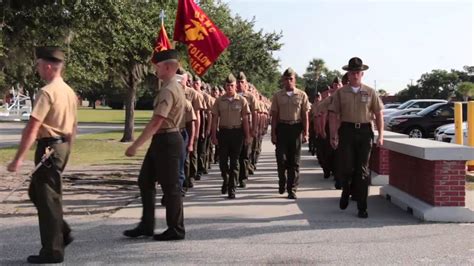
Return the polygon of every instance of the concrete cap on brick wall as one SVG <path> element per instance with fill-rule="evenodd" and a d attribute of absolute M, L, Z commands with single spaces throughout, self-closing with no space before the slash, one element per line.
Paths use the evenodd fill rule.
<path fill-rule="evenodd" d="M 389 131 L 384 131 L 384 140 L 389 139 L 396 139 L 405 138 L 409 138 L 409 136 L 405 134 L 402 134 Z M 378 142 L 377 141 L 378 133 L 378 131 L 374 131 L 374 143 Z"/>
<path fill-rule="evenodd" d="M 425 139 L 405 138 L 385 138 L 384 141 L 383 148 L 403 154 L 422 159 L 434 161 L 439 160 L 451 160 L 455 161 L 464 160 L 474 160 L 474 148 L 471 147 Z"/>

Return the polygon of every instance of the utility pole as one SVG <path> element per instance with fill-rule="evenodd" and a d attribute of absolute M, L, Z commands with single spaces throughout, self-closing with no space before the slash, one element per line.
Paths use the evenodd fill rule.
<path fill-rule="evenodd" d="M 374 89 L 377 90 L 377 82 L 378 81 L 374 80 Z"/>

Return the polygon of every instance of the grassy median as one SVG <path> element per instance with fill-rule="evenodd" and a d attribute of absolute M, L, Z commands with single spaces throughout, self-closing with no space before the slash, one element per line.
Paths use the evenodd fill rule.
<path fill-rule="evenodd" d="M 123 143 L 119 142 L 123 133 L 121 132 L 112 132 L 92 134 L 82 135 L 77 138 L 75 142 L 69 164 L 72 165 L 79 165 L 102 164 L 102 165 L 113 164 L 128 163 L 133 160 L 141 159 L 148 144 L 146 144 L 136 157 L 131 159 L 124 156 L 125 149 L 130 143 Z M 125 110 L 113 110 L 109 108 L 99 108 L 95 109 L 89 108 L 80 108 L 78 111 L 78 119 L 80 123 L 100 123 L 123 124 L 125 120 Z M 17 146 L 6 148 L 0 149 L 0 164 L 6 164 L 11 160 L 16 152 Z M 146 124 L 150 119 L 152 115 L 152 110 L 137 110 L 135 113 L 135 124 Z M 32 161 L 34 148 L 28 154 L 27 159 Z M 135 131 L 136 138 L 142 131 Z"/>
<path fill-rule="evenodd" d="M 78 137 L 75 141 L 70 159 L 69 165 L 87 165 L 98 164 L 102 165 L 125 164 L 142 159 L 148 146 L 147 142 L 140 150 L 136 157 L 129 158 L 124 155 L 125 150 L 131 143 L 123 143 L 119 142 L 122 136 L 122 132 L 108 132 L 106 133 L 102 133 L 83 135 Z M 18 147 L 11 147 L 9 148 L 2 148 L 0 151 L 0 163 L 5 165 L 7 163 L 12 159 Z M 33 160 L 34 152 L 34 147 L 28 154 L 27 159 L 29 160 Z M 142 132 L 140 131 L 135 131 L 135 138 Z"/>
<path fill-rule="evenodd" d="M 467 183 L 466 188 L 468 190 L 474 190 L 474 182 L 467 182 L 466 185 Z"/>
<path fill-rule="evenodd" d="M 78 111 L 78 121 L 81 123 L 106 123 L 121 124 L 125 122 L 125 110 L 115 110 L 108 108 L 99 108 L 95 109 L 89 108 L 80 108 Z M 152 115 L 152 110 L 135 110 L 135 124 L 143 124 L 147 123 L 150 119 Z"/>

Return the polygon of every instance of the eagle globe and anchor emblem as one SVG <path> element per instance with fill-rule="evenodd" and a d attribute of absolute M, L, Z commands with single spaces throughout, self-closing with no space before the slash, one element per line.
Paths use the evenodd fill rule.
<path fill-rule="evenodd" d="M 191 23 L 194 25 L 188 24 L 185 25 L 185 29 L 186 41 L 200 41 L 205 39 L 205 37 L 209 36 L 209 32 L 206 28 L 206 27 L 202 25 L 199 21 L 191 19 Z"/>

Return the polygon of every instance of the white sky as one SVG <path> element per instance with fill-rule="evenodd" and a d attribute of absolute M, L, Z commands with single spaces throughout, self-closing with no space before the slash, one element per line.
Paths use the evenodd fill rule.
<path fill-rule="evenodd" d="M 229 5 L 233 12 L 247 19 L 256 18 L 256 30 L 262 29 L 266 32 L 283 32 L 283 47 L 274 57 L 281 59 L 281 70 L 292 66 L 301 76 L 312 58 L 322 58 L 330 69 L 341 69 L 352 56 L 359 56 L 371 68 L 365 73 L 364 82 L 370 86 L 382 89 L 394 93 L 406 87 L 412 80 L 415 84 L 422 74 L 435 69 L 461 69 L 466 65 L 474 65 L 474 42 L 473 25 L 474 1 L 464 0 L 440 1 L 416 1 L 322 0 L 223 0 Z"/>

